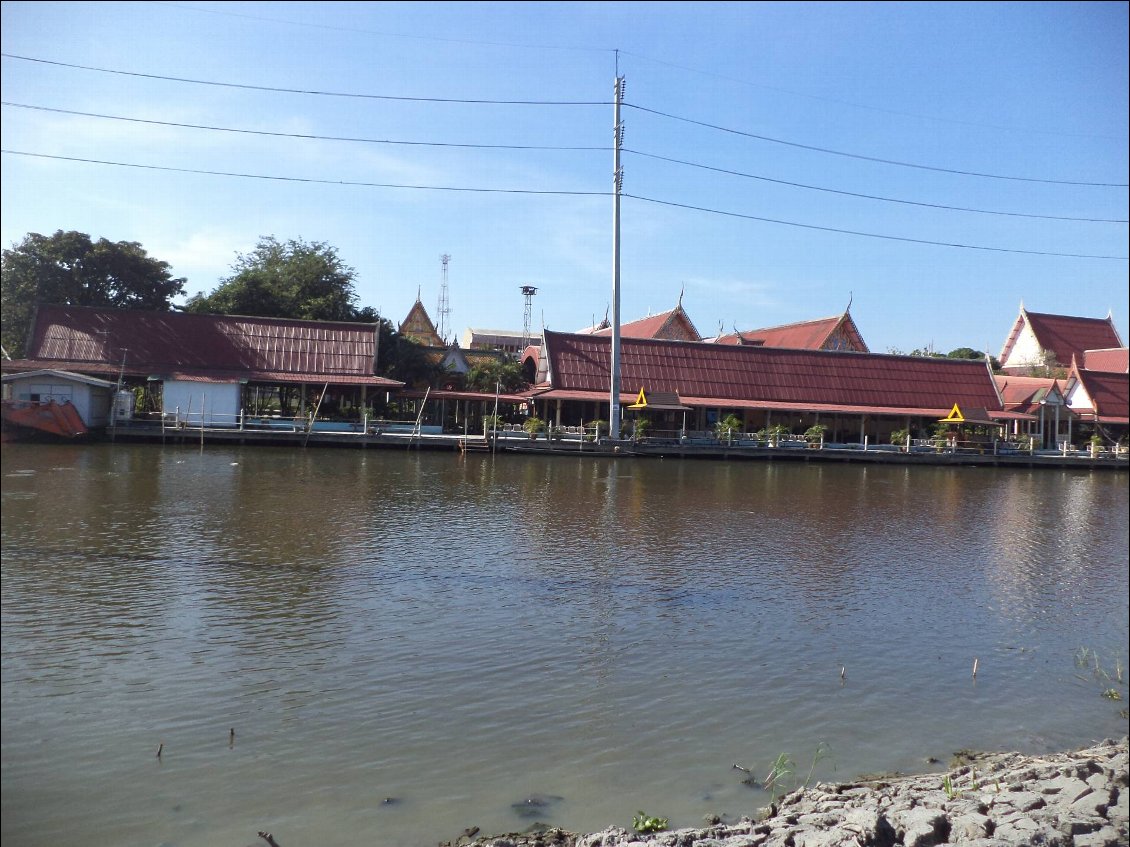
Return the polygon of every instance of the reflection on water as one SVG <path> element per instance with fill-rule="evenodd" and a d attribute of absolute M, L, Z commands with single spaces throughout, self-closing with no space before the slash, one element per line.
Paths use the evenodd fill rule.
<path fill-rule="evenodd" d="M 924 759 L 964 747 L 1060 749 L 1126 731 L 1125 718 L 1073 664 L 1081 646 L 1126 666 L 1128 499 L 1124 475 L 1110 473 L 709 463 L 343 451 L 106 446 L 3 449 L 3 837 L 6 844 L 251 844 L 263 828 L 285 843 L 431 845 L 474 825 L 489 833 L 522 829 L 530 807 L 547 823 L 585 830 L 627 823 L 640 807 L 692 826 L 706 813 L 750 814 L 768 795 L 741 784 L 734 761 L 761 772 L 783 751 L 806 773 L 821 744 L 832 754 L 815 765 L 816 778 L 846 778 L 863 771 L 924 769 Z"/>

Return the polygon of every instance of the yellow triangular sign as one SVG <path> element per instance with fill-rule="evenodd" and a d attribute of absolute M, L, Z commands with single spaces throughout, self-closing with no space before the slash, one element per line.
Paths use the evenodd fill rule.
<path fill-rule="evenodd" d="M 638 395 L 636 402 L 634 405 L 638 407 L 647 407 L 647 400 L 644 389 L 641 388 Z"/>
<path fill-rule="evenodd" d="M 946 418 L 940 419 L 944 422 L 964 422 L 965 418 L 957 403 L 955 403 L 949 415 Z"/>

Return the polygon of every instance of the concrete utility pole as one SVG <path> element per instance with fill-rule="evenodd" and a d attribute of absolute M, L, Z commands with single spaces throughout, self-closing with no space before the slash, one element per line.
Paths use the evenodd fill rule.
<path fill-rule="evenodd" d="M 620 109 L 625 87 L 625 77 L 617 76 L 615 83 L 614 107 L 613 244 L 612 336 L 611 347 L 610 406 L 609 436 L 612 440 L 619 439 L 621 423 L 620 388 L 620 198 L 623 179 L 620 157 L 623 138 L 623 128 L 620 118 Z"/>

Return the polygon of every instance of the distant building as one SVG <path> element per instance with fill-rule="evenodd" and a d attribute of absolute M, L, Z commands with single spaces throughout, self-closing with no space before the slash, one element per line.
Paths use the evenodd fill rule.
<path fill-rule="evenodd" d="M 1064 375 L 1074 362 L 1084 362 L 1086 351 L 1119 348 L 1124 346 L 1110 315 L 1103 319 L 1046 314 L 1027 311 L 1022 305 L 1018 316 L 1009 334 L 999 357 L 1002 371 L 1008 373 L 1049 375 L 1049 371 L 1062 370 Z"/>
<path fill-rule="evenodd" d="M 468 328 L 463 332 L 461 346 L 464 350 L 493 351 L 503 352 L 516 359 L 523 353 L 524 346 L 531 341 L 520 331 L 489 329 Z"/>

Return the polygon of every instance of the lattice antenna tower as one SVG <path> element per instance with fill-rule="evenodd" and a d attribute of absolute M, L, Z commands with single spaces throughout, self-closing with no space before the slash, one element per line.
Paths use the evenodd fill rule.
<path fill-rule="evenodd" d="M 532 300 L 538 289 L 533 286 L 525 285 L 521 287 L 521 291 L 524 297 L 524 311 L 523 334 L 522 351 L 531 344 Z"/>
<path fill-rule="evenodd" d="M 451 258 L 450 254 L 441 254 L 442 276 L 437 312 L 437 333 L 446 346 L 450 311 L 448 293 L 448 266 Z"/>

